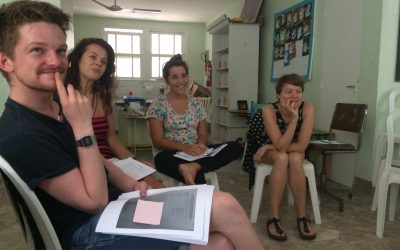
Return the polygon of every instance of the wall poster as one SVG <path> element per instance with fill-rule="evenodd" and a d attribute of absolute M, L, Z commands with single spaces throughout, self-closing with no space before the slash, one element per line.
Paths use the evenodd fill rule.
<path fill-rule="evenodd" d="M 306 0 L 277 13 L 274 16 L 273 54 L 271 72 L 271 81 L 274 82 L 278 80 L 283 74 L 296 73 L 303 77 L 306 80 L 310 80 L 311 76 L 312 48 L 315 0 Z"/>

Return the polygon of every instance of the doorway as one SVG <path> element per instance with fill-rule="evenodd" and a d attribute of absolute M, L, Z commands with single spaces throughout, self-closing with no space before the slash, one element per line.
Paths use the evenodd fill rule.
<path fill-rule="evenodd" d="M 324 32 L 322 42 L 322 65 L 320 95 L 319 119 L 317 121 L 317 128 L 328 132 L 335 104 L 339 102 L 350 103 L 357 103 L 357 91 L 359 75 L 362 19 L 362 14 L 363 4 L 362 0 L 336 0 L 334 1 L 324 1 L 324 16 L 322 30 Z M 352 187 L 354 180 L 355 154 L 334 154 L 332 157 L 330 177 L 334 181 L 349 187 Z M 336 140 L 344 140 L 352 142 L 358 138 L 351 138 L 351 135 L 337 133 Z"/>

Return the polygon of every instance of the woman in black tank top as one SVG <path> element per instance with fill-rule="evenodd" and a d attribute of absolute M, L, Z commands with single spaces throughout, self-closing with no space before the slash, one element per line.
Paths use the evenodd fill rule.
<path fill-rule="evenodd" d="M 281 226 L 279 218 L 279 208 L 283 192 L 288 182 L 290 188 L 293 194 L 296 206 L 297 220 L 299 233 L 301 238 L 310 240 L 316 238 L 315 228 L 310 223 L 306 216 L 306 179 L 303 168 L 304 155 L 312 133 L 314 112 L 313 104 L 303 101 L 304 81 L 297 74 L 283 75 L 279 80 L 276 86 L 277 101 L 273 103 L 266 105 L 263 111 L 263 120 L 267 135 L 266 144 L 259 149 L 254 156 L 255 163 L 266 163 L 272 165 L 273 167 L 269 180 L 269 195 L 270 205 L 269 218 L 267 222 L 267 232 L 272 239 L 283 241 L 287 239 L 287 237 Z"/>

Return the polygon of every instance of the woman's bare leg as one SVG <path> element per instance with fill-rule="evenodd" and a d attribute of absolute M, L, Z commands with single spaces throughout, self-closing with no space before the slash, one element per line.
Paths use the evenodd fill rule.
<path fill-rule="evenodd" d="M 207 245 L 206 246 L 202 245 L 191 245 L 190 248 L 192 250 L 203 250 L 207 249 L 214 250 L 235 250 L 234 246 L 232 244 L 223 234 L 219 233 L 211 233 L 209 236 L 209 240 Z"/>
<path fill-rule="evenodd" d="M 293 152 L 289 154 L 289 183 L 291 190 L 293 194 L 297 216 L 299 218 L 306 217 L 306 176 L 305 178 L 303 163 L 304 165 L 304 153 Z M 310 234 L 314 234 L 315 230 L 314 226 L 310 226 Z M 304 226 L 301 222 L 301 228 Z M 308 234 L 305 231 L 304 234 Z"/>
<path fill-rule="evenodd" d="M 304 154 L 296 152 L 289 153 L 289 184 L 294 198 L 297 215 L 299 218 L 306 216 L 306 178 L 304 172 L 303 164 L 304 160 Z"/>
<path fill-rule="evenodd" d="M 280 152 L 276 151 L 271 151 L 267 153 L 265 159 L 263 156 L 262 160 L 269 164 L 273 165 L 273 169 L 269 178 L 269 189 L 270 209 L 270 213 L 269 211 L 270 218 L 279 218 L 279 209 L 283 193 L 285 189 L 287 181 L 288 167 L 288 157 L 287 153 Z"/>
<path fill-rule="evenodd" d="M 179 170 L 179 171 L 184 178 L 186 184 L 189 185 L 195 185 L 195 183 L 194 181 L 196 177 L 197 173 L 201 168 L 201 166 L 197 163 L 194 162 L 190 163 L 181 164 L 178 166 Z"/>
<path fill-rule="evenodd" d="M 209 240 L 209 244 L 206 246 L 191 246 L 191 249 L 226 249 L 246 250 L 250 249 L 255 250 L 264 249 L 261 242 L 242 207 L 234 197 L 227 193 L 216 191 L 214 191 L 211 214 L 210 228 L 211 236 Z M 212 248 L 212 246 L 219 246 L 222 248 Z"/>

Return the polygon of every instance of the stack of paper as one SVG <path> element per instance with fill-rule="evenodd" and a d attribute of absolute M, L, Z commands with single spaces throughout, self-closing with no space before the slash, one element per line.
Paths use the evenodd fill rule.
<path fill-rule="evenodd" d="M 313 140 L 311 141 L 310 142 L 310 143 L 319 144 L 346 144 L 341 142 L 329 140 Z"/>
<path fill-rule="evenodd" d="M 128 158 L 126 159 L 121 160 L 115 159 L 111 160 L 112 162 L 128 175 L 135 179 L 135 180 L 139 180 L 155 172 L 155 169 L 148 166 L 132 158 Z"/>
<path fill-rule="evenodd" d="M 121 194 L 119 198 L 115 201 L 110 202 L 103 212 L 96 227 L 96 232 L 111 234 L 128 235 L 169 240 L 204 245 L 208 244 L 209 227 L 211 211 L 212 195 L 214 186 L 204 185 L 195 185 L 158 189 L 151 189 L 145 198 L 139 198 L 139 191 Z M 146 224 L 146 216 L 143 212 L 143 208 L 139 209 L 144 203 L 146 206 L 146 212 L 152 214 L 154 217 L 161 218 L 159 224 L 153 219 Z M 145 200 L 146 202 L 139 202 L 139 200 Z M 150 203 L 154 201 L 154 206 Z M 141 223 L 135 222 L 136 221 L 141 221 Z M 163 203 L 160 207 L 159 203 Z M 161 208 L 161 216 L 159 217 Z"/>
<path fill-rule="evenodd" d="M 175 157 L 183 159 L 189 161 L 193 161 L 201 158 L 208 157 L 212 157 L 219 153 L 223 148 L 227 146 L 227 144 L 223 144 L 218 147 L 214 149 L 215 148 L 208 148 L 206 152 L 200 155 L 197 155 L 193 156 L 181 151 L 174 154 Z"/>

